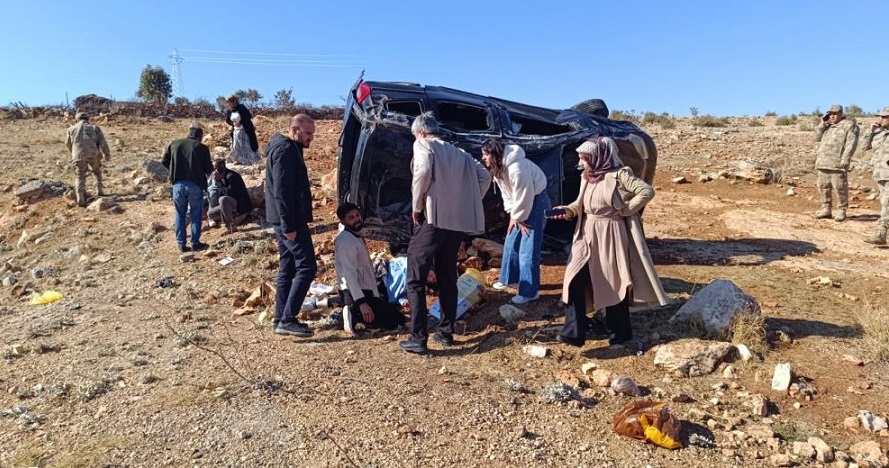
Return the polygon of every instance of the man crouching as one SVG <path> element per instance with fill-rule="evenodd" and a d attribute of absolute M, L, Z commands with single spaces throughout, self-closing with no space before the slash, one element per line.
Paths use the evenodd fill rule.
<path fill-rule="evenodd" d="M 344 203 L 337 208 L 337 215 L 344 228 L 335 238 L 335 265 L 340 282 L 340 290 L 344 304 L 343 313 L 344 329 L 354 335 L 356 323 L 362 323 L 369 327 L 376 327 L 388 329 L 394 329 L 406 323 L 405 316 L 383 296 L 385 289 L 381 287 L 377 280 L 369 252 L 363 239 L 359 233 L 363 226 L 363 220 L 359 208 L 351 203 Z"/>

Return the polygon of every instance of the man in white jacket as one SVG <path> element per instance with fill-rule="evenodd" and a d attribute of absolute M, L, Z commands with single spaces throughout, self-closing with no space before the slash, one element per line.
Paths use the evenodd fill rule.
<path fill-rule="evenodd" d="M 552 206 L 547 191 L 547 177 L 538 166 L 526 158 L 524 150 L 517 145 L 503 145 L 499 139 L 493 138 L 486 141 L 482 147 L 482 160 L 491 172 L 495 183 L 500 190 L 505 210 L 510 216 L 504 247 L 499 280 L 492 286 L 496 290 L 501 290 L 509 286 L 517 286 L 518 294 L 512 298 L 512 303 L 523 304 L 539 298 L 540 274 L 540 254 L 546 220 L 545 211 Z"/>
<path fill-rule="evenodd" d="M 376 276 L 369 253 L 363 238 L 359 234 L 363 226 L 363 220 L 359 208 L 351 203 L 344 203 L 337 208 L 337 215 L 344 228 L 335 239 L 335 266 L 340 282 L 340 293 L 345 305 L 343 311 L 344 329 L 351 334 L 355 335 L 355 325 L 360 322 L 367 326 L 394 329 L 405 323 L 405 316 L 383 296 L 386 288 L 381 288 Z"/>
<path fill-rule="evenodd" d="M 414 232 L 408 247 L 408 299 L 411 310 L 411 338 L 399 344 L 402 350 L 412 353 L 426 353 L 428 340 L 426 299 L 425 294 L 428 271 L 434 266 L 437 275 L 442 312 L 442 319 L 433 339 L 446 346 L 453 345 L 454 323 L 456 319 L 458 293 L 457 286 L 457 254 L 465 234 L 483 232 L 485 224 L 482 200 L 491 183 L 491 176 L 485 168 L 468 153 L 439 138 L 440 128 L 435 116 L 427 112 L 415 118 L 411 128 L 416 140 L 413 145 L 412 176 L 412 195 Z"/>

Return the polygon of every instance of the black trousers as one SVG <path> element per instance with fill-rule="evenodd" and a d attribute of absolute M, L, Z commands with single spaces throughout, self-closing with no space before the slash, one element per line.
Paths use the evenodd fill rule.
<path fill-rule="evenodd" d="M 428 273 L 434 265 L 437 278 L 442 314 L 439 331 L 444 334 L 453 334 L 456 318 L 458 294 L 457 283 L 457 257 L 460 245 L 465 235 L 461 232 L 441 229 L 427 223 L 415 228 L 407 250 L 408 264 L 407 294 L 411 311 L 411 323 L 412 341 L 426 343 L 428 336 L 428 324 L 426 300 L 426 286 Z"/>
<path fill-rule="evenodd" d="M 579 342 L 585 341 L 586 333 L 589 325 L 586 310 L 587 305 L 586 296 L 591 280 L 588 268 L 583 268 L 571 281 L 569 288 L 569 306 L 566 310 L 566 316 L 565 323 L 561 331 L 562 337 L 570 341 Z M 632 338 L 632 330 L 629 313 L 630 296 L 628 293 L 622 302 L 605 308 L 606 320 L 606 326 L 614 334 L 616 339 L 621 340 Z"/>
<path fill-rule="evenodd" d="M 396 305 L 389 303 L 385 294 L 385 288 L 382 288 L 384 295 L 381 297 L 374 297 L 372 290 L 363 290 L 364 297 L 355 302 L 351 294 L 347 288 L 339 291 L 344 304 L 350 307 L 355 323 L 362 323 L 369 327 L 378 328 L 383 328 L 389 330 L 395 329 L 407 322 L 404 316 Z M 367 303 L 371 308 L 374 314 L 374 320 L 369 323 L 364 320 L 359 308 L 362 303 Z"/>

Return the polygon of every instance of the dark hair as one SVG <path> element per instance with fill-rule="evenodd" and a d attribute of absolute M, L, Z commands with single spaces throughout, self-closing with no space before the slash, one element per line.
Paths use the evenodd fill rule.
<path fill-rule="evenodd" d="M 485 141 L 481 148 L 482 154 L 486 153 L 490 155 L 490 165 L 489 169 L 493 177 L 500 180 L 503 180 L 505 176 L 505 167 L 503 163 L 503 157 L 504 147 L 499 138 L 490 138 Z"/>
<path fill-rule="evenodd" d="M 353 203 L 349 202 L 345 202 L 338 206 L 336 211 L 336 215 L 341 222 L 348 214 L 354 210 L 360 210 L 358 206 Z"/>
<path fill-rule="evenodd" d="M 226 169 L 226 163 L 225 159 L 219 158 L 214 160 L 213 165 L 214 169 Z"/>

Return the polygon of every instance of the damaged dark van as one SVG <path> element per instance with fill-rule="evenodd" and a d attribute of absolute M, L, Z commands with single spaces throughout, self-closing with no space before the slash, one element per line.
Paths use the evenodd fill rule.
<path fill-rule="evenodd" d="M 363 74 L 348 93 L 338 153 L 338 201 L 355 203 L 363 209 L 366 237 L 404 245 L 409 239 L 411 231 L 411 177 L 410 166 L 414 138 L 410 131 L 413 118 L 423 112 L 432 111 L 443 127 L 442 138 L 469 152 L 477 159 L 481 159 L 481 145 L 489 137 L 500 137 L 506 143 L 520 145 L 526 153 L 547 175 L 549 195 L 553 205 L 568 204 L 576 198 L 581 182 L 576 148 L 590 137 L 609 136 L 617 142 L 623 162 L 648 183 L 653 181 L 657 158 L 657 149 L 651 137 L 631 122 L 610 120 L 604 103 L 596 99 L 585 101 L 568 110 L 548 109 L 436 86 L 424 86 L 412 83 L 363 81 Z M 502 200 L 493 185 L 484 199 L 487 231 L 501 236 L 508 219 L 502 208 Z M 569 241 L 574 223 L 561 221 L 548 223 L 546 234 L 553 240 Z"/>

